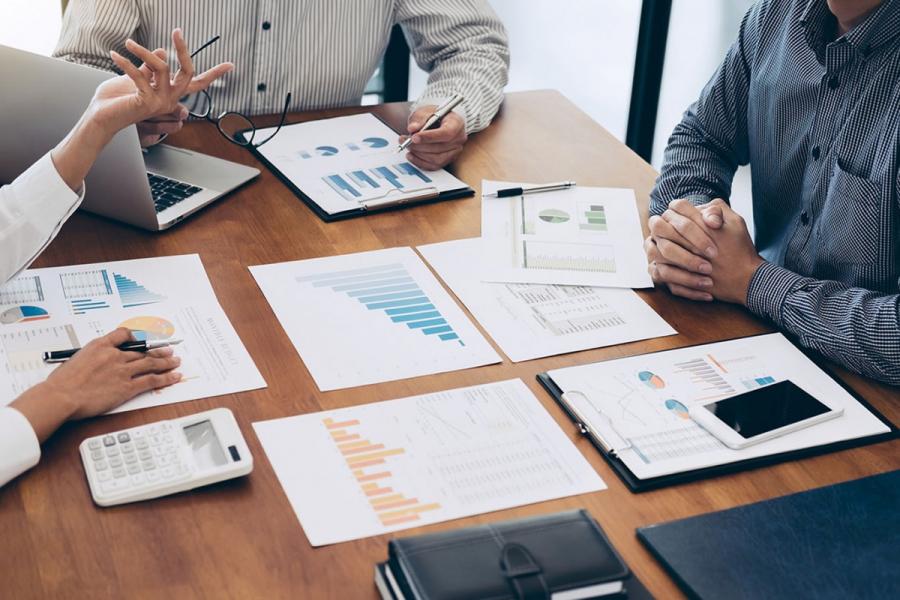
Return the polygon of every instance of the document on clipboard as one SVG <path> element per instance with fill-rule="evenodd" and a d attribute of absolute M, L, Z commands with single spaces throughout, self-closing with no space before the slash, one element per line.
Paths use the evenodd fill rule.
<path fill-rule="evenodd" d="M 369 113 L 286 125 L 271 141 L 254 151 L 295 193 L 326 221 L 362 215 L 403 205 L 468 196 L 475 193 L 469 186 L 445 170 L 425 171 L 410 163 L 403 153 L 397 153 L 398 134 L 375 116 Z M 263 140 L 271 130 L 265 129 L 256 133 Z"/>
<path fill-rule="evenodd" d="M 538 377 L 632 489 L 639 491 L 810 454 L 887 439 L 897 430 L 867 404 L 837 382 L 780 333 L 775 333 L 554 370 Z M 731 396 L 789 379 L 814 397 L 825 398 L 844 411 L 840 417 L 740 450 L 730 449 L 691 419 L 688 411 L 693 405 Z"/>

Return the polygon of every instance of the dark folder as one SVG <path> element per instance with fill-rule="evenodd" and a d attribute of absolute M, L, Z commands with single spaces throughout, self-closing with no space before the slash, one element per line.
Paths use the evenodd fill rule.
<path fill-rule="evenodd" d="M 376 568 L 376 583 L 384 600 L 444 600 L 468 598 L 515 599 L 539 599 L 563 592 L 571 598 L 624 597 L 633 599 L 652 598 L 639 581 L 631 574 L 598 525 L 585 511 L 580 510 L 432 534 L 396 539 L 389 542 L 389 560 Z"/>
<path fill-rule="evenodd" d="M 697 598 L 757 599 L 900 598 L 900 474 L 900 470 L 714 513 L 638 529 L 637 535 L 669 572 L 688 595 Z"/>

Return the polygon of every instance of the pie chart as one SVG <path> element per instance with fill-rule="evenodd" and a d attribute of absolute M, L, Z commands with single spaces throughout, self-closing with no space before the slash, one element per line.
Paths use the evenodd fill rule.
<path fill-rule="evenodd" d="M 148 316 L 137 316 L 129 319 L 121 323 L 119 327 L 124 327 L 130 329 L 134 332 L 134 336 L 138 341 L 163 340 L 171 338 L 175 332 L 175 326 L 169 321 L 160 317 Z"/>
<path fill-rule="evenodd" d="M 42 308 L 33 306 L 17 306 L 8 309 L 0 314 L 0 323 L 6 324 L 10 324 L 48 319 L 50 316 L 46 310 Z"/>
<path fill-rule="evenodd" d="M 689 415 L 688 410 L 685 405 L 678 401 L 673 399 L 667 399 L 664 404 L 666 408 L 674 413 L 678 417 L 684 420 L 688 420 L 690 418 Z"/>
<path fill-rule="evenodd" d="M 638 373 L 638 377 L 644 384 L 653 389 L 662 389 L 666 386 L 664 380 L 659 376 L 649 371 L 642 371 Z"/>
<path fill-rule="evenodd" d="M 546 222 L 555 224 L 564 223 L 570 220 L 570 215 L 562 210 L 554 208 L 542 210 L 538 215 L 540 219 Z"/>
<path fill-rule="evenodd" d="M 316 150 L 320 156 L 331 156 L 335 155 L 340 151 L 336 147 L 328 146 L 321 146 L 316 148 Z"/>
<path fill-rule="evenodd" d="M 367 144 L 371 148 L 381 148 L 386 146 L 390 143 L 388 141 L 382 138 L 378 137 L 371 137 L 363 139 L 363 142 Z"/>

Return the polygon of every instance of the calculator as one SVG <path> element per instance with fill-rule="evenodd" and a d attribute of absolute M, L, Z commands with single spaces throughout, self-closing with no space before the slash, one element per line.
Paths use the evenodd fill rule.
<path fill-rule="evenodd" d="M 162 421 L 86 439 L 80 444 L 80 452 L 93 499 L 99 506 L 110 506 L 161 497 L 248 474 L 253 470 L 253 459 L 232 412 L 228 409 L 220 408 L 176 419 Z"/>

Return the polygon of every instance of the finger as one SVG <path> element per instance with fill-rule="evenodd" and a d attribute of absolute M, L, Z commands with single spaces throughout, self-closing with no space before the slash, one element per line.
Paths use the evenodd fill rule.
<path fill-rule="evenodd" d="M 701 253 L 699 249 L 693 246 L 690 241 L 685 238 L 667 221 L 659 216 L 652 216 L 649 220 L 649 227 L 652 238 L 657 242 L 662 239 L 667 239 L 683 247 L 687 250 L 696 254 L 700 255 Z"/>
<path fill-rule="evenodd" d="M 691 243 L 693 247 L 699 250 L 701 254 L 710 258 L 715 258 L 718 253 L 715 243 L 709 235 L 704 231 L 703 227 L 692 220 L 671 209 L 668 209 L 663 213 L 662 218 L 673 226 L 675 230 Z"/>
<path fill-rule="evenodd" d="M 143 135 L 139 136 L 139 140 L 140 144 L 143 148 L 147 148 L 159 143 L 164 139 L 165 139 L 165 135 L 149 134 L 151 135 Z"/>
<path fill-rule="evenodd" d="M 435 171 L 441 169 L 450 163 L 455 157 L 457 153 L 444 154 L 440 155 L 420 155 L 410 152 L 405 156 L 411 163 L 420 168 L 427 171 Z"/>
<path fill-rule="evenodd" d="M 447 115 L 438 127 L 413 134 L 413 144 L 442 143 L 454 142 L 461 143 L 465 138 L 465 133 L 461 122 L 458 118 L 454 119 L 451 115 Z"/>
<path fill-rule="evenodd" d="M 675 284 L 670 284 L 669 287 L 670 292 L 674 295 L 697 301 L 702 301 L 709 302 L 713 300 L 713 296 L 707 292 L 703 292 Z"/>
<path fill-rule="evenodd" d="M 144 120 L 144 122 L 174 122 L 186 120 L 189 115 L 188 109 L 183 105 L 179 104 L 175 111 L 168 113 L 154 116 Z"/>
<path fill-rule="evenodd" d="M 231 63 L 222 63 L 192 78 L 184 93 L 189 95 L 205 89 L 213 82 L 217 79 L 233 70 L 235 66 Z"/>
<path fill-rule="evenodd" d="M 459 152 L 463 149 L 463 145 L 455 140 L 450 142 L 424 143 L 415 144 L 414 142 L 410 147 L 410 150 L 418 154 L 425 154 L 427 153 L 434 154 L 450 152 Z"/>
<path fill-rule="evenodd" d="M 666 263 L 674 265 L 695 273 L 706 274 L 712 273 L 712 264 L 693 253 L 688 251 L 681 246 L 666 239 L 660 239 L 657 243 L 658 253 Z"/>
<path fill-rule="evenodd" d="M 175 90 L 185 89 L 194 77 L 194 66 L 184 39 L 183 33 L 180 28 L 176 28 L 171 35 L 178 59 L 179 67 L 175 79 Z"/>
<path fill-rule="evenodd" d="M 144 354 L 140 360 L 133 361 L 129 363 L 129 372 L 133 378 L 152 373 L 164 373 L 172 370 L 178 367 L 181 363 L 181 359 L 175 356 L 163 357 L 158 358 Z"/>
<path fill-rule="evenodd" d="M 169 357 L 174 355 L 174 348 L 167 346 L 169 347 L 156 348 L 147 352 L 146 356 L 157 358 L 164 358 Z"/>
<path fill-rule="evenodd" d="M 132 381 L 132 394 L 136 396 L 141 393 L 152 390 L 159 389 L 178 383 L 182 378 L 181 373 L 171 371 L 167 373 L 157 374 L 149 374 L 134 378 Z"/>
<path fill-rule="evenodd" d="M 128 38 L 125 45 L 127 49 L 146 64 L 149 69 L 153 72 L 154 82 L 158 90 L 168 93 L 170 89 L 169 67 L 167 62 L 156 53 L 150 51 L 133 40 Z"/>
<path fill-rule="evenodd" d="M 702 207 L 701 212 L 704 223 L 708 226 L 714 229 L 720 229 L 724 224 L 724 209 L 729 206 L 721 199 L 717 198 Z"/>
<path fill-rule="evenodd" d="M 156 135 L 156 136 L 175 133 L 181 130 L 183 126 L 183 121 L 163 121 L 159 122 L 149 121 L 144 121 L 139 124 L 139 132 L 142 137 L 147 136 Z"/>
<path fill-rule="evenodd" d="M 438 107 L 432 105 L 430 106 L 421 107 L 412 113 L 409 118 L 407 132 L 411 134 L 419 131 L 424 125 L 427 119 Z"/>
<path fill-rule="evenodd" d="M 676 266 L 664 263 L 656 262 L 656 276 L 654 279 L 659 282 L 664 282 L 668 284 L 675 284 L 700 291 L 710 290 L 713 286 L 713 280 L 708 277 L 689 272 Z"/>
<path fill-rule="evenodd" d="M 148 76 L 137 68 L 133 63 L 114 51 L 110 51 L 110 56 L 113 61 L 120 70 L 133 81 L 138 90 L 146 94 L 152 94 L 152 89 Z"/>
<path fill-rule="evenodd" d="M 101 338 L 104 344 L 113 347 L 117 347 L 127 342 L 134 340 L 132 332 L 130 329 L 124 327 L 120 327 Z"/>
<path fill-rule="evenodd" d="M 167 60 L 168 56 L 166 50 L 159 48 L 155 50 L 154 49 L 153 54 L 165 61 Z M 139 69 L 149 77 L 152 77 L 152 71 L 147 65 L 142 63 Z"/>

